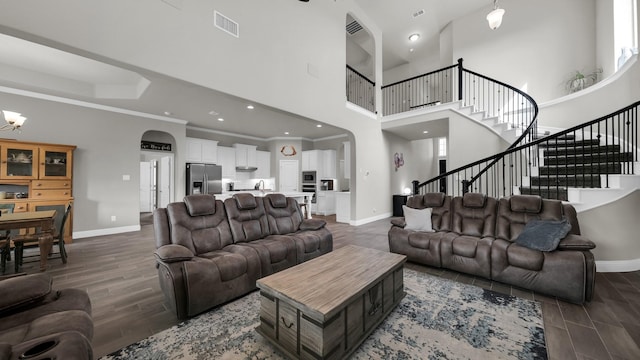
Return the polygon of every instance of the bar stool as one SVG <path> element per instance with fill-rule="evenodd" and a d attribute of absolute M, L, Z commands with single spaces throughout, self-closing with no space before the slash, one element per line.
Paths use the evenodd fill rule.
<path fill-rule="evenodd" d="M 304 219 L 308 218 L 308 213 L 307 204 L 303 202 L 300 202 L 299 205 L 302 212 L 303 216 Z"/>

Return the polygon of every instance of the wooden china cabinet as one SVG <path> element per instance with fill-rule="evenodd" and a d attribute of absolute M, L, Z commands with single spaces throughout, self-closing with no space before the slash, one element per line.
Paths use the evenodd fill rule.
<path fill-rule="evenodd" d="M 45 210 L 55 209 L 58 216 L 63 216 L 67 204 L 73 203 L 72 188 L 73 160 L 73 152 L 76 146 L 70 145 L 51 144 L 0 139 L 0 204 L 14 204 L 13 212 Z M 73 207 L 68 222 L 65 227 L 65 243 L 70 243 L 72 239 L 72 233 Z"/>

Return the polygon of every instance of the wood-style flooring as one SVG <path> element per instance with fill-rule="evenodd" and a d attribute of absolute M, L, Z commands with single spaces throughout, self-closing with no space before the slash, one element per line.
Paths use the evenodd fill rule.
<path fill-rule="evenodd" d="M 155 241 L 149 215 L 144 213 L 141 218 L 142 230 L 137 232 L 81 239 L 68 246 L 68 263 L 64 266 L 59 259 L 50 259 L 48 271 L 54 278 L 54 288 L 74 287 L 86 290 L 90 296 L 93 308 L 94 330 L 93 344 L 96 357 L 104 355 L 177 324 L 177 320 L 164 303 L 154 264 Z M 572 304 L 499 283 L 451 271 L 408 263 L 407 267 L 459 282 L 466 283 L 525 298 L 538 300 L 542 302 L 547 349 L 550 359 L 640 359 L 640 272 L 622 273 L 597 273 L 594 301 L 581 306 Z M 335 216 L 325 217 L 334 236 L 334 248 L 352 244 L 388 251 L 387 232 L 390 226 L 388 219 L 356 227 L 335 222 Z M 37 263 L 25 263 L 23 270 L 29 273 L 37 271 Z M 12 272 L 13 263 L 9 263 L 7 267 Z"/>

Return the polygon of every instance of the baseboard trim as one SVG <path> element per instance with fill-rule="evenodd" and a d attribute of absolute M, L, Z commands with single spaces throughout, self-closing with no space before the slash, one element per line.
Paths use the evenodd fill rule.
<path fill-rule="evenodd" d="M 367 224 L 376 221 L 391 217 L 393 213 L 387 212 L 389 213 L 384 213 L 373 217 L 357 220 L 352 220 L 350 221 L 350 225 L 357 226 Z"/>
<path fill-rule="evenodd" d="M 596 261 L 596 268 L 597 272 L 623 272 L 640 271 L 640 259 L 633 259 L 631 260 L 609 261 Z"/>
<path fill-rule="evenodd" d="M 72 235 L 73 239 L 77 239 L 97 236 L 110 235 L 129 232 L 133 232 L 140 231 L 141 229 L 140 225 L 133 225 L 129 226 L 110 228 L 93 230 L 72 232 L 74 233 Z"/>

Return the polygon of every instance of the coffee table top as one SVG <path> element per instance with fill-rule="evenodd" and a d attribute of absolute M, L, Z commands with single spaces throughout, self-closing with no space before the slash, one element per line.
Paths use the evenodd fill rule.
<path fill-rule="evenodd" d="M 403 264 L 406 260 L 406 256 L 352 245 L 348 245 L 306 262 L 263 278 L 257 281 L 258 288 L 280 299 L 286 300 L 292 305 L 302 310 L 309 316 L 319 321 L 324 321 L 330 318 L 352 299 L 364 290 L 389 273 Z"/>

